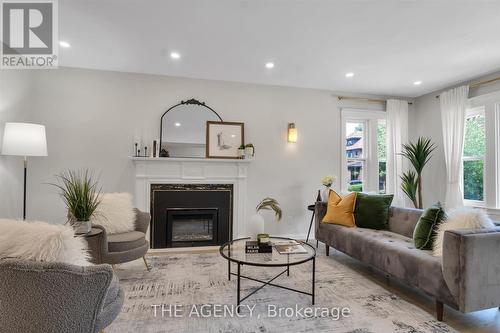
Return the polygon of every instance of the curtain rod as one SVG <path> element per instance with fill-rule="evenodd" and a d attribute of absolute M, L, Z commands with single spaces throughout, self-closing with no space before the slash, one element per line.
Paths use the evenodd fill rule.
<path fill-rule="evenodd" d="M 469 88 L 476 88 L 480 86 L 492 83 L 498 81 L 500 81 L 500 77 L 496 77 L 496 78 L 491 79 L 469 84 Z M 439 95 L 437 95 L 436 98 L 439 98 Z"/>
<path fill-rule="evenodd" d="M 370 98 L 357 97 L 349 96 L 337 96 L 338 100 L 360 100 L 368 102 L 379 103 L 384 103 L 388 102 L 386 100 Z M 414 104 L 412 102 L 408 102 L 409 106 L 410 105 Z"/>

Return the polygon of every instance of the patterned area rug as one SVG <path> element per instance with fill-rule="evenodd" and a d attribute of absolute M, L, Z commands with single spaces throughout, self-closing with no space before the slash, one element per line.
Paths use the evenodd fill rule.
<path fill-rule="evenodd" d="M 106 329 L 107 333 L 141 332 L 145 333 L 162 332 L 287 332 L 346 332 L 358 333 L 393 332 L 404 333 L 457 332 L 444 323 L 436 321 L 432 315 L 400 298 L 331 257 L 318 255 L 316 262 L 316 304 L 312 306 L 310 296 L 268 286 L 262 289 L 245 301 L 239 318 L 233 310 L 236 299 L 236 279 L 227 280 L 227 262 L 217 253 L 199 254 L 174 254 L 148 257 L 150 264 L 153 268 L 150 272 L 145 271 L 141 261 L 120 265 L 117 273 L 126 294 L 122 312 L 111 326 Z M 311 287 L 311 263 L 291 267 L 289 276 L 281 276 L 274 282 L 309 292 Z M 281 268 L 267 268 L 243 266 L 242 274 L 262 279 L 268 279 L 279 273 Z M 242 297 L 256 288 L 259 284 L 242 278 Z"/>

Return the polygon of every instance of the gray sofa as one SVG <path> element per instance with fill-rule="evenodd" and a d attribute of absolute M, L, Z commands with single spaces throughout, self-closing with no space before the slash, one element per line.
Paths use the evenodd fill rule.
<path fill-rule="evenodd" d="M 46 333 L 66 332 L 79 333 L 95 333 L 110 325 L 120 312 L 123 304 L 124 294 L 109 265 L 101 265 L 84 267 L 59 263 L 46 263 L 13 259 L 1 259 L 0 264 L 0 332 Z"/>
<path fill-rule="evenodd" d="M 443 257 L 434 257 L 431 251 L 417 250 L 412 239 L 413 230 L 422 212 L 422 210 L 391 207 L 387 230 L 376 230 L 361 228 L 349 228 L 339 225 L 320 223 L 326 212 L 327 204 L 319 201 L 315 207 L 315 233 L 316 239 L 326 244 L 326 252 L 328 256 L 330 246 L 379 270 L 390 276 L 424 292 L 436 299 L 436 318 L 441 321 L 443 317 L 443 303 L 464 313 L 500 306 L 500 228 L 489 229 L 446 231 L 444 236 Z"/>

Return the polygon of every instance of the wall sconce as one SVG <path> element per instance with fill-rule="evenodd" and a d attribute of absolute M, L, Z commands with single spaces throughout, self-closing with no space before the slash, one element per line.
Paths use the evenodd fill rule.
<path fill-rule="evenodd" d="M 297 141 L 297 128 L 295 127 L 295 123 L 289 123 L 288 126 L 287 141 L 291 143 L 296 143 Z"/>

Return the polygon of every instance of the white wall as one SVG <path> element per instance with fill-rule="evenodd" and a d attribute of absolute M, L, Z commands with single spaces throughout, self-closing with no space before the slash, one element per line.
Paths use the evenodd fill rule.
<path fill-rule="evenodd" d="M 3 137 L 4 123 L 11 121 L 19 122 L 28 121 L 33 113 L 33 90 L 32 71 L 0 70 L 0 145 Z M 17 217 L 22 216 L 22 204 L 23 162 L 21 158 L 0 155 L 0 217 Z"/>
<path fill-rule="evenodd" d="M 419 97 L 414 100 L 415 111 L 410 113 L 409 120 L 410 124 L 409 129 L 410 139 L 414 140 L 419 136 L 429 137 L 437 146 L 434 156 L 424 170 L 423 175 L 424 207 L 427 207 L 438 201 L 444 202 L 445 198 L 446 184 L 446 169 L 444 159 L 442 132 L 442 128 L 439 98 L 435 98 L 443 91 L 468 82 L 465 82 Z M 495 91 L 500 91 L 500 82 L 470 89 L 469 97 L 473 97 L 478 96 Z M 477 82 L 500 76 L 500 72 L 474 79 L 472 82 Z"/>
<path fill-rule="evenodd" d="M 28 120 L 46 125 L 49 153 L 49 157 L 32 159 L 30 166 L 28 217 L 59 223 L 64 222 L 65 210 L 56 190 L 47 184 L 54 181 L 54 175 L 65 169 L 91 168 L 99 172 L 104 191 L 133 191 L 133 164 L 128 158 L 133 152 L 134 132 L 147 133 L 151 139 L 158 137 L 160 117 L 166 109 L 182 100 L 194 98 L 205 102 L 219 113 L 225 121 L 244 121 L 246 141 L 256 145 L 256 157 L 249 167 L 248 214 L 265 195 L 275 197 L 282 205 L 285 217 L 281 223 L 267 225 L 267 231 L 274 234 L 298 235 L 307 233 L 310 215 L 305 206 L 313 202 L 322 177 L 328 174 L 340 175 L 340 104 L 332 92 L 316 90 L 177 78 L 149 75 L 109 72 L 66 68 L 57 70 L 33 71 L 32 91 L 28 96 L 22 90 L 4 82 L 2 90 L 8 86 L 4 94 L 8 96 L 21 94 L 30 101 L 30 108 L 8 107 L 11 120 L 21 120 L 25 111 L 33 112 Z M 20 189 L 18 174 L 2 175 L 2 201 Z M 295 122 L 298 129 L 298 143 L 289 145 L 286 141 L 287 122 Z M 19 204 L 1 203 L 0 216 L 20 216 Z M 4 157 L 0 160 L 3 168 L 21 172 L 8 166 L 15 158 Z M 343 106 L 381 109 L 381 105 L 348 104 Z M 0 121 L 10 118 L 5 116 Z"/>

